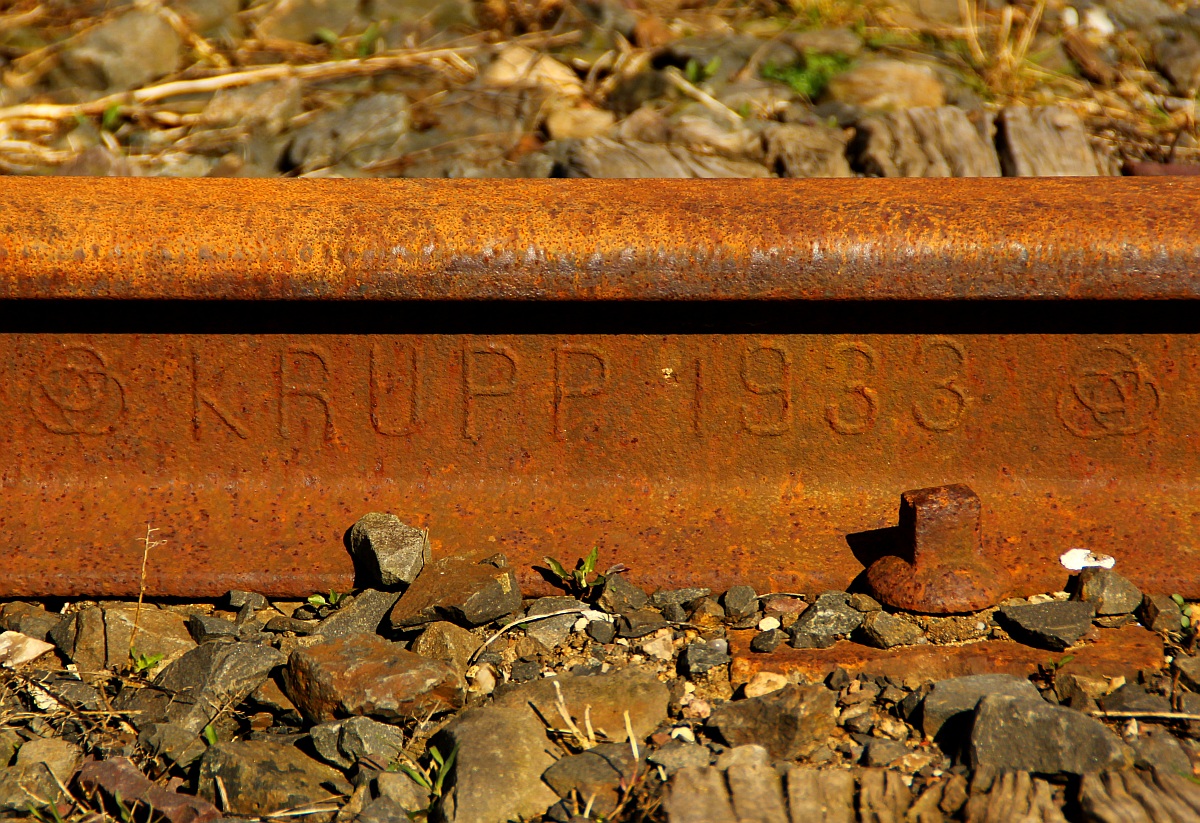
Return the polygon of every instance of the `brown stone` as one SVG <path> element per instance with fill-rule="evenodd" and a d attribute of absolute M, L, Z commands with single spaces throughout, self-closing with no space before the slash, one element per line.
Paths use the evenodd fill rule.
<path fill-rule="evenodd" d="M 284 673 L 284 685 L 287 695 L 306 718 L 315 723 L 327 722 L 339 717 L 362 715 L 389 721 L 404 719 L 457 708 L 463 701 L 461 677 L 447 663 L 422 657 L 374 634 L 349 635 L 292 652 Z"/>
<path fill-rule="evenodd" d="M 731 681 L 734 687 L 744 684 L 760 670 L 788 675 L 796 674 L 810 683 L 822 680 L 840 666 L 852 676 L 862 673 L 923 681 L 935 681 L 974 674 L 1003 673 L 1023 677 L 1036 673 L 1039 665 L 1048 663 L 1050 653 L 1010 641 L 985 641 L 959 646 L 914 646 L 897 649 L 876 649 L 854 642 L 842 641 L 827 649 L 794 649 L 782 646 L 770 653 L 754 653 L 749 648 L 755 632 L 729 632 L 729 643 L 733 661 L 731 665 Z M 1159 670 L 1163 664 L 1162 640 L 1159 636 L 1138 626 L 1127 626 L 1120 629 L 1098 631 L 1096 642 L 1083 645 L 1076 650 L 1063 672 L 1093 677 L 1123 676 L 1130 680 L 1135 679 L 1139 670 Z"/>
<path fill-rule="evenodd" d="M 200 760 L 197 780 L 198 794 L 211 801 L 228 799 L 229 804 L 225 811 L 240 816 L 258 817 L 276 812 L 312 806 L 330 800 L 332 809 L 343 793 L 349 793 L 350 787 L 340 772 L 309 757 L 296 748 L 279 743 L 260 741 L 239 741 L 219 744 L 208 749 Z M 310 815 L 307 820 L 328 820 L 330 816 Z"/>
<path fill-rule="evenodd" d="M 204 799 L 171 791 L 150 781 L 129 758 L 113 758 L 103 761 L 91 761 L 84 765 L 79 777 L 80 788 L 90 795 L 99 791 L 112 800 L 118 799 L 126 805 L 140 804 L 153 810 L 171 823 L 202 823 L 222 817 L 217 807 Z"/>
<path fill-rule="evenodd" d="M 447 663 L 461 675 L 465 675 L 470 658 L 484 641 L 466 629 L 451 623 L 442 621 L 430 624 L 424 631 L 411 645 L 411 651 L 422 656 Z"/>
<path fill-rule="evenodd" d="M 514 574 L 508 567 L 487 562 L 475 562 L 466 558 L 451 555 L 428 564 L 392 610 L 390 620 L 393 627 L 399 629 L 413 627 L 443 619 L 475 625 L 480 625 L 516 611 L 521 608 L 521 593 Z"/>
<path fill-rule="evenodd" d="M 561 720 L 557 708 L 558 682 L 564 704 L 582 729 L 586 710 L 590 706 L 590 722 L 597 731 L 603 730 L 608 740 L 616 743 L 628 739 L 623 714 L 628 711 L 634 735 L 643 740 L 666 720 L 670 690 L 653 675 L 632 669 L 623 671 L 591 676 L 563 676 L 538 680 L 515 688 L 496 698 L 495 706 L 502 707 L 532 706 L 543 718 L 557 725 Z"/>

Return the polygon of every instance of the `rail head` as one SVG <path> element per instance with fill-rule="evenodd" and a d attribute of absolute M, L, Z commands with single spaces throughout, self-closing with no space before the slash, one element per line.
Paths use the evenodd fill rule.
<path fill-rule="evenodd" d="M 491 180 L 485 181 L 6 178 L 0 186 L 0 299 L 85 299 L 423 301 L 478 300 L 594 301 L 599 300 L 1101 300 L 1192 299 L 1200 298 L 1200 179 L 1114 178 L 923 180 Z"/>

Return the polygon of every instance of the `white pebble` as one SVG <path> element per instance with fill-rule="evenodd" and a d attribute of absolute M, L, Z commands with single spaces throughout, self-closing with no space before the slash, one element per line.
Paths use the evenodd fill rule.
<path fill-rule="evenodd" d="M 670 736 L 675 739 L 681 739 L 686 742 L 693 743 L 695 742 L 695 738 L 694 734 L 690 728 L 686 726 L 681 726 L 672 729 Z"/>
<path fill-rule="evenodd" d="M 781 626 L 781 622 L 777 617 L 771 616 L 767 616 L 758 622 L 758 629 L 761 631 L 768 631 L 777 629 Z"/>
<path fill-rule="evenodd" d="M 1085 11 L 1084 16 L 1084 27 L 1103 37 L 1108 37 L 1115 33 L 1116 28 L 1103 8 L 1094 6 Z"/>
<path fill-rule="evenodd" d="M 1071 29 L 1079 25 L 1079 18 L 1078 11 L 1071 6 L 1067 6 L 1062 11 L 1060 17 L 1061 22 L 1064 28 Z"/>

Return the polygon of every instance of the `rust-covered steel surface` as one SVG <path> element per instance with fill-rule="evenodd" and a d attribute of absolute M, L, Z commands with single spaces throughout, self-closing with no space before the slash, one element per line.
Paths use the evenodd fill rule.
<path fill-rule="evenodd" d="M 147 580 L 150 594 L 212 597 L 236 587 L 289 596 L 352 585 L 344 533 L 363 512 L 383 509 L 430 531 L 435 553 L 507 554 L 528 589 L 547 588 L 533 568 L 548 553 L 569 564 L 597 544 L 604 564 L 624 561 L 642 586 L 752 582 L 760 591 L 843 588 L 896 545 L 899 492 L 961 482 L 979 494 L 982 554 L 1009 572 L 1014 592 L 1059 588 L 1067 577 L 1056 557 L 1076 545 L 1117 556 L 1119 570 L 1150 590 L 1200 596 L 1200 318 L 1200 180 L 504 182 L 0 180 L 0 472 L 0 595 L 135 594 L 147 525 L 157 529 Z"/>

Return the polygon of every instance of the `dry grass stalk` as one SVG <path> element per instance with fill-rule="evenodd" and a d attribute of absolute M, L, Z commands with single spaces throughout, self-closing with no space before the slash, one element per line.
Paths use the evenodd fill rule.
<path fill-rule="evenodd" d="M 154 541 L 151 536 L 159 529 L 152 528 L 147 524 L 146 534 L 142 540 L 144 544 L 139 581 L 139 591 L 130 638 L 128 653 L 131 661 L 135 659 L 135 642 L 139 629 L 139 624 L 146 586 L 146 572 L 149 553 L 153 549 L 162 545 L 167 541 Z"/>

